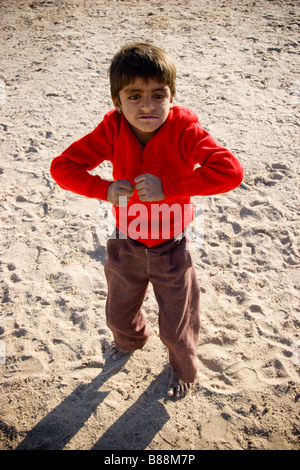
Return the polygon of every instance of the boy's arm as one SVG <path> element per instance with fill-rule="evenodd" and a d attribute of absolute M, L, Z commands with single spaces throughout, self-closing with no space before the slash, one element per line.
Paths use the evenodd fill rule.
<path fill-rule="evenodd" d="M 179 180 L 163 180 L 163 187 L 166 198 L 171 198 L 179 196 L 206 196 L 223 193 L 227 192 L 237 187 L 242 183 L 244 174 L 243 168 L 240 162 L 230 151 L 223 147 L 208 133 L 197 122 L 192 124 L 187 128 L 183 130 L 180 141 L 182 153 L 186 159 L 201 166 Z"/>
<path fill-rule="evenodd" d="M 107 194 L 108 188 L 111 182 L 103 179 L 98 175 L 92 175 L 88 172 L 95 168 L 105 160 L 111 160 L 113 140 L 108 125 L 103 122 L 93 131 L 72 144 L 59 156 L 54 159 L 51 164 L 50 173 L 59 186 L 80 195 L 103 200 L 107 200 Z"/>

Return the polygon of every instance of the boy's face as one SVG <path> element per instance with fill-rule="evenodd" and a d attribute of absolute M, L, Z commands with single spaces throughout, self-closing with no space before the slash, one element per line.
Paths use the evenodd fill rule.
<path fill-rule="evenodd" d="M 143 78 L 137 77 L 133 82 L 125 86 L 119 93 L 120 101 L 114 101 L 116 108 L 123 113 L 130 125 L 134 133 L 142 144 L 146 144 L 165 121 L 168 115 L 173 98 L 171 94 L 169 86 L 163 83 L 160 83 L 154 79 L 150 79 L 146 82 Z"/>

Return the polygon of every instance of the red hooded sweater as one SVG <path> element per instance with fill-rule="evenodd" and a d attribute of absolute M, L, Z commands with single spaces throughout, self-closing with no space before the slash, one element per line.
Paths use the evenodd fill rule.
<path fill-rule="evenodd" d="M 135 190 L 127 207 L 112 207 L 117 226 L 122 233 L 149 246 L 155 246 L 179 234 L 194 219 L 190 196 L 207 196 L 227 192 L 239 186 L 243 179 L 243 168 L 235 156 L 222 146 L 201 127 L 197 115 L 191 110 L 175 105 L 170 111 L 166 121 L 143 149 L 125 117 L 114 110 L 107 113 L 100 124 L 90 133 L 73 143 L 59 156 L 51 162 L 51 175 L 60 187 L 78 194 L 107 201 L 107 189 L 111 182 L 89 172 L 106 160 L 112 163 L 114 180 L 128 179 L 135 186 L 134 179 L 139 175 L 149 173 L 159 177 L 162 181 L 165 200 L 156 202 L 141 202 Z"/>

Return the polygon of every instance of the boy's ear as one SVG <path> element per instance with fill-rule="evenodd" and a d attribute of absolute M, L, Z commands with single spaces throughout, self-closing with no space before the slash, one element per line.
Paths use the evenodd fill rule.
<path fill-rule="evenodd" d="M 118 98 L 114 98 L 116 99 L 113 99 L 113 103 L 117 111 L 121 114 L 122 114 L 122 109 L 121 104 Z"/>

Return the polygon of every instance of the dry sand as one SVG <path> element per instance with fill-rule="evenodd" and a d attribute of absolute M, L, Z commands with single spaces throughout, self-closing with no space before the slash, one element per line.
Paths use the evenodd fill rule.
<path fill-rule="evenodd" d="M 0 170 L 1 196 L 0 266 L 1 272 L 0 361 L 0 449 L 22 449 L 136 449 L 140 450 L 257 449 L 299 449 L 299 252 L 299 114 L 300 92 L 299 59 L 299 1 L 206 0 L 174 1 L 63 0 L 59 1 L 1 0 L 0 5 L 1 26 L 0 127 L 2 141 Z M 50 161 L 75 140 L 91 131 L 111 108 L 107 72 L 109 61 L 121 44 L 134 40 L 148 40 L 168 50 L 174 58 L 178 71 L 176 103 L 196 110 L 203 126 L 238 156 L 245 168 L 245 181 L 251 189 L 241 187 L 227 194 L 193 200 L 204 209 L 205 243 L 193 253 L 202 292 L 202 330 L 198 346 L 199 377 L 192 393 L 183 400 L 164 399 L 168 379 L 167 354 L 158 337 L 156 301 L 150 288 L 144 308 L 154 333 L 145 348 L 116 364 L 108 359 L 107 347 L 112 337 L 105 324 L 106 285 L 103 270 L 105 259 L 105 226 L 110 208 L 96 201 L 86 199 L 60 189 L 49 176 Z M 103 166 L 100 174 L 110 175 L 110 166 Z"/>

